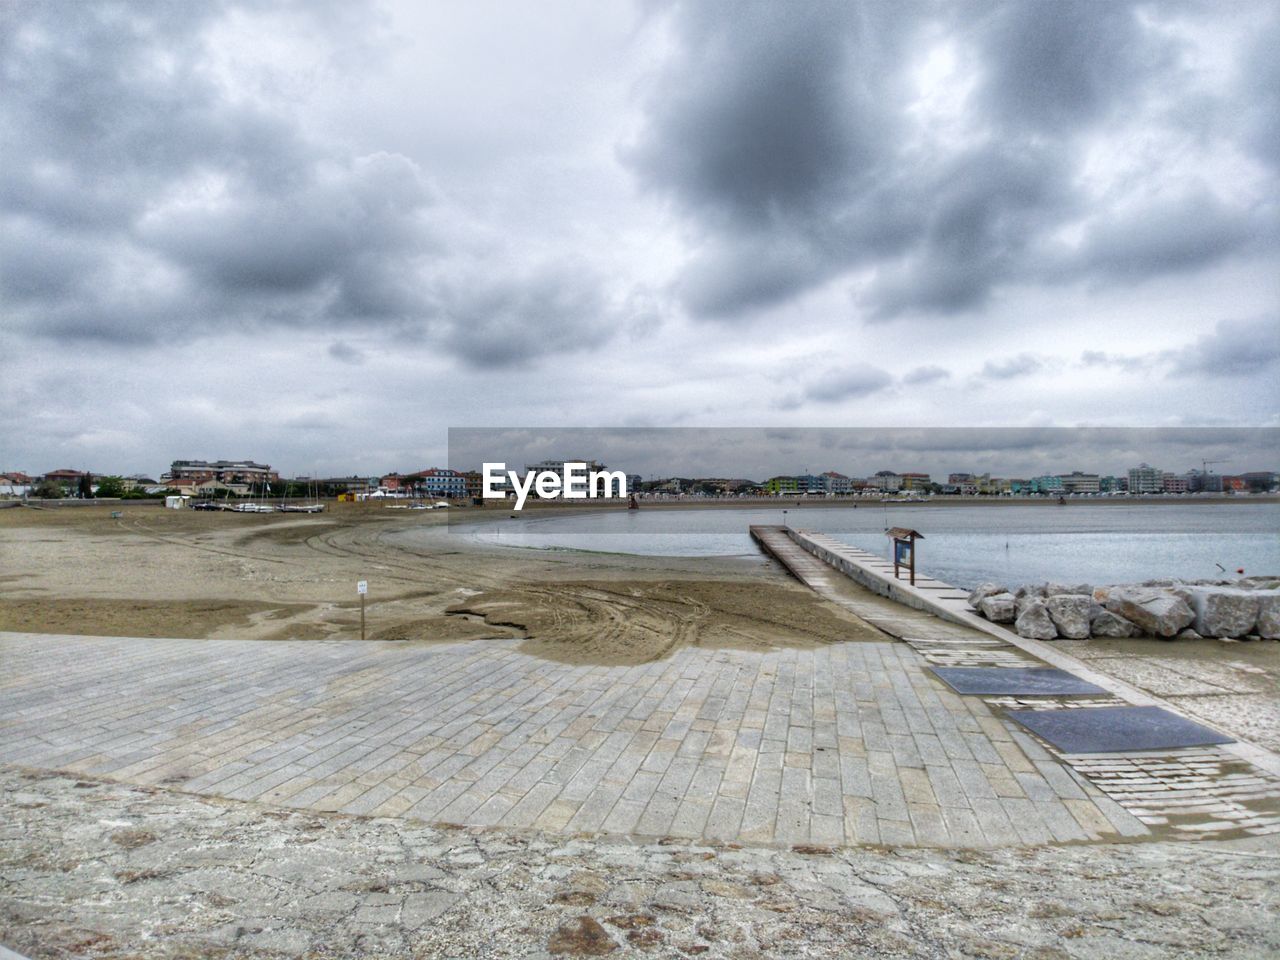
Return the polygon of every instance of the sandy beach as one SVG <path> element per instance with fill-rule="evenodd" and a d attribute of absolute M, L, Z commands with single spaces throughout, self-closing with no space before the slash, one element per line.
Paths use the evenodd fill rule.
<path fill-rule="evenodd" d="M 485 547 L 453 534 L 442 512 L 404 512 L 370 504 L 339 504 L 327 514 L 307 516 L 204 513 L 135 507 L 112 519 L 110 507 L 0 510 L 0 630 L 119 636 L 316 640 L 359 638 L 358 579 L 370 582 L 366 613 L 368 639 L 436 643 L 486 637 L 524 637 L 530 653 L 563 662 L 634 663 L 649 661 L 682 644 L 752 649 L 884 636 L 843 611 L 824 603 L 765 558 L 667 559 Z M 431 530 L 424 547 L 404 548 L 391 536 L 414 526 Z"/>

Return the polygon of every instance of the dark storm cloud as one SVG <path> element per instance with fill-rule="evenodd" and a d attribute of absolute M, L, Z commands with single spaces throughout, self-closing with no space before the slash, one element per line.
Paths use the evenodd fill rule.
<path fill-rule="evenodd" d="M 180 329 L 187 336 L 357 324 L 430 340 L 466 361 L 487 366 L 602 343 L 598 304 L 603 295 L 582 272 L 524 269 L 530 289 L 478 269 L 462 245 L 452 242 L 429 172 L 403 154 L 359 153 L 304 129 L 289 96 L 253 97 L 231 90 L 211 65 L 210 33 L 235 4 L 26 3 L 6 6 L 0 16 L 0 73 L 7 93 L 0 101 L 0 301 L 10 328 L 53 339 L 134 344 L 158 342 Z M 337 22 L 332 38 L 349 55 L 374 55 L 361 41 L 374 17 L 297 4 L 270 9 L 300 31 L 323 32 Z M 456 275 L 471 274 L 466 295 L 454 291 Z M 480 318 L 475 310 L 491 305 L 502 315 Z"/>
<path fill-rule="evenodd" d="M 612 336 L 616 328 L 614 308 L 604 298 L 599 281 L 588 272 L 569 264 L 550 264 L 523 274 L 503 272 L 495 277 L 465 275 L 441 286 L 439 313 L 448 330 L 445 342 L 455 353 L 477 367 L 498 367 L 521 364 L 545 355 L 576 351 L 599 345 Z"/>
<path fill-rule="evenodd" d="M 1133 87 L 1168 54 L 1140 29 L 1136 16 L 1138 5 L 1120 0 L 1108 2 L 1005 3 L 980 12 L 982 43 L 987 66 L 978 95 L 986 116 L 1009 127 L 1029 129 L 1059 137 L 1064 129 L 1086 124 L 1130 98 Z"/>
<path fill-rule="evenodd" d="M 788 5 L 754 2 L 727 8 L 698 4 L 683 5 L 675 14 L 681 46 L 651 93 L 648 122 L 638 141 L 622 152 L 648 185 L 671 193 L 708 228 L 705 243 L 679 284 L 682 296 L 697 313 L 722 316 L 781 300 L 829 275 L 834 257 L 823 244 L 843 244 L 854 234 L 866 244 L 892 243 L 894 230 L 879 224 L 859 203 L 877 190 L 873 178 L 891 153 L 894 119 L 882 103 L 879 76 L 891 74 L 897 51 L 896 18 L 888 7 L 834 3 Z"/>
<path fill-rule="evenodd" d="M 327 351 L 329 356 L 343 363 L 351 365 L 362 365 L 367 358 L 364 352 L 344 341 L 336 341 L 330 345 Z"/>
<path fill-rule="evenodd" d="M 885 371 L 867 364 L 860 364 L 855 366 L 830 370 L 804 388 L 805 399 L 826 403 L 839 402 L 848 399 L 866 396 L 884 389 L 892 383 L 892 377 Z"/>
<path fill-rule="evenodd" d="M 1212 332 L 1201 337 L 1194 343 L 1173 354 L 1173 367 L 1169 375 L 1177 377 L 1192 376 L 1231 379 L 1237 379 L 1262 373 L 1280 365 L 1280 317 L 1271 316 L 1249 320 L 1224 321 L 1217 324 Z"/>
<path fill-rule="evenodd" d="M 1044 370 L 1048 364 L 1043 358 L 1027 353 L 1023 353 L 1016 356 L 1000 360 L 987 361 L 983 366 L 980 377 L 987 380 L 1009 380 L 1030 375 Z"/>
<path fill-rule="evenodd" d="M 1280 59 L 1276 53 L 1280 46 L 1280 16 L 1274 13 L 1255 34 L 1252 46 L 1244 59 L 1239 79 L 1241 102 L 1245 105 L 1243 110 L 1244 134 L 1246 142 L 1256 155 L 1275 170 L 1280 171 Z"/>
<path fill-rule="evenodd" d="M 928 179 L 928 203 L 921 203 L 914 247 L 906 257 L 883 265 L 866 298 L 873 318 L 882 319 L 917 310 L 948 315 L 984 304 L 994 286 L 1026 269 L 1028 248 L 1042 232 L 1071 210 L 1072 204 L 1064 184 L 1066 173 L 1061 153 L 1043 148 L 1016 153 L 999 146 L 989 146 L 956 156 L 936 169 L 918 171 Z"/>
<path fill-rule="evenodd" d="M 1050 4 L 738 5 L 730 17 L 718 5 L 680 5 L 671 17 L 677 48 L 654 82 L 641 134 L 622 154 L 646 185 L 674 199 L 698 238 L 674 289 L 695 316 L 735 320 L 856 271 L 864 277 L 859 303 L 869 318 L 975 311 L 1001 286 L 1097 280 L 1136 280 L 1209 267 L 1259 241 L 1274 246 L 1277 231 L 1262 227 L 1270 213 L 1218 196 L 1209 177 L 1139 205 L 1120 206 L 1123 194 L 1166 177 L 1176 157 L 1149 152 L 1121 192 L 1099 206 L 1082 184 L 1094 138 L 1138 135 L 1154 116 L 1179 136 L 1194 137 L 1205 116 L 1239 114 L 1239 103 L 1269 102 L 1265 79 L 1276 72 L 1273 47 L 1243 61 L 1238 89 L 1224 93 L 1201 88 L 1183 62 L 1181 43 L 1163 22 L 1183 18 L 1212 30 L 1213 8 L 1191 4 L 1177 7 L 1063 1 Z M 960 50 L 955 87 L 973 86 L 957 107 L 966 137 L 947 136 L 940 125 L 914 121 L 913 59 L 942 33 Z M 1267 156 L 1276 140 L 1275 112 L 1262 109 L 1234 133 Z M 1194 105 L 1183 117 L 1154 105 L 1172 90 Z M 1082 240 L 1063 244 L 1062 231 L 1083 223 Z"/>
<path fill-rule="evenodd" d="M 917 386 L 940 381 L 948 378 L 952 375 L 947 369 L 933 365 L 927 365 L 912 369 L 901 377 L 904 384 Z"/>
<path fill-rule="evenodd" d="M 1252 241 L 1263 239 L 1265 212 L 1228 206 L 1201 187 L 1188 195 L 1159 201 L 1100 221 L 1086 232 L 1080 261 L 1067 267 L 1085 275 L 1139 278 L 1197 268 L 1231 256 Z"/>

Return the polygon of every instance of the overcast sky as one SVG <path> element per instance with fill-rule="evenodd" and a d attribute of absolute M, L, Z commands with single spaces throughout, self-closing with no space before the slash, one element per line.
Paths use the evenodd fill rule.
<path fill-rule="evenodd" d="M 445 463 L 448 426 L 1278 426 L 1280 411 L 1280 3 L 537 3 L 127 3 L 8 0 L 0 15 L 0 469 L 159 473 L 175 458 L 257 458 L 291 473 L 387 472 Z"/>

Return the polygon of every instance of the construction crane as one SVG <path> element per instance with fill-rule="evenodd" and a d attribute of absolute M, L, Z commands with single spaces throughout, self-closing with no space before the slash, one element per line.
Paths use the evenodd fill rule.
<path fill-rule="evenodd" d="M 1202 473 L 1206 474 L 1209 472 L 1206 468 L 1210 465 L 1231 462 L 1224 459 L 1218 459 L 1216 460 L 1202 460 Z"/>

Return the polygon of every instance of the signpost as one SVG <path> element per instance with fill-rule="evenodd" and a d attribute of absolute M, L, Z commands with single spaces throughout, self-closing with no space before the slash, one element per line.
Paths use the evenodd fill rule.
<path fill-rule="evenodd" d="M 368 583 L 365 579 L 357 582 L 357 592 L 360 597 L 361 607 L 361 641 L 365 640 L 366 627 L 365 612 L 366 596 L 368 592 Z"/>
<path fill-rule="evenodd" d="M 893 540 L 893 549 L 894 575 L 895 579 L 901 578 L 899 572 L 901 567 L 906 567 L 909 573 L 909 581 L 911 585 L 915 586 L 915 561 L 914 544 L 917 539 L 924 539 L 924 535 L 910 528 L 895 527 L 886 530 L 886 535 Z"/>

